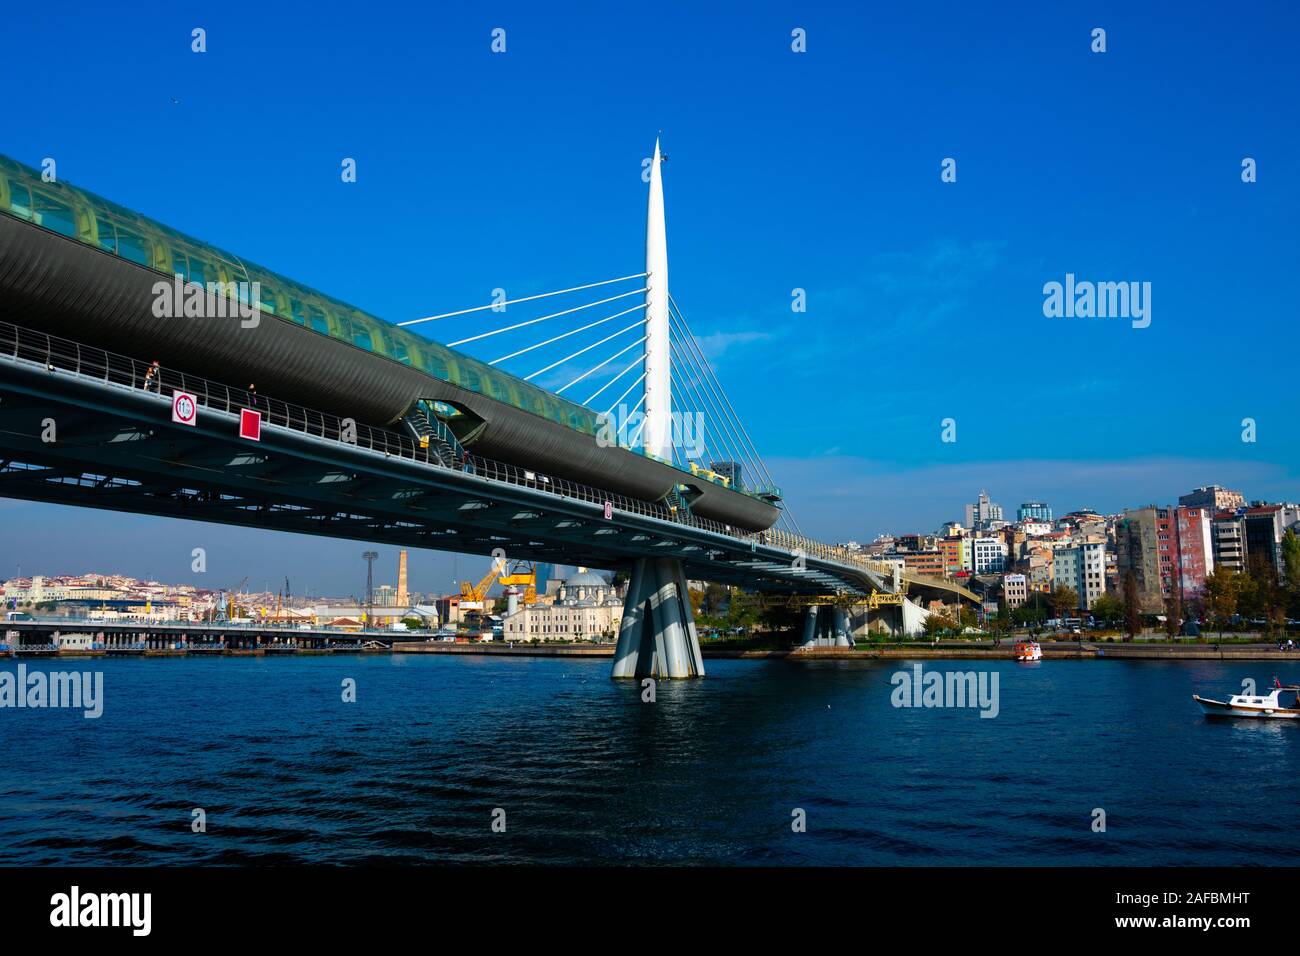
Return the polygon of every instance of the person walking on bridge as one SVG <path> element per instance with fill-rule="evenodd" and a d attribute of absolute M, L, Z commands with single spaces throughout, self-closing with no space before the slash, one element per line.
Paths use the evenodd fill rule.
<path fill-rule="evenodd" d="M 147 369 L 143 380 L 142 387 L 146 392 L 152 389 L 160 394 L 161 385 L 160 378 L 160 365 L 158 361 L 154 360 Z"/>

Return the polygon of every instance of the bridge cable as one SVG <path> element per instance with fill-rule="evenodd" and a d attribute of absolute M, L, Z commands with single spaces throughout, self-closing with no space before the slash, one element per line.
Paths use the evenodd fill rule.
<path fill-rule="evenodd" d="M 704 390 L 709 384 L 704 372 L 699 368 L 699 362 L 692 355 L 687 343 L 681 340 L 690 333 L 677 330 L 678 340 L 687 361 L 694 372 L 694 376 L 699 388 L 697 396 L 705 396 L 704 404 L 711 406 L 710 410 L 722 428 L 719 430 L 731 458 L 753 469 L 756 480 L 763 481 L 763 469 L 756 463 L 731 426 L 728 416 L 722 410 L 715 396 L 710 403 Z M 736 454 L 736 448 L 725 440 L 727 436 L 738 445 L 741 453 Z"/>
<path fill-rule="evenodd" d="M 725 415 L 718 411 L 715 404 L 701 390 L 704 381 L 698 372 L 692 370 L 693 374 L 686 378 L 679 377 L 679 382 L 711 416 L 715 426 L 713 430 L 721 443 L 721 450 L 726 459 L 737 463 L 749 469 L 759 482 L 763 480 L 760 471 L 745 447 L 733 445 L 731 441 L 738 441 Z M 714 467 L 712 457 L 708 463 L 710 468 Z M 682 352 L 686 347 L 679 342 Z M 715 454 L 719 449 L 715 446 L 713 450 Z"/>
<path fill-rule="evenodd" d="M 544 341 L 498 358 L 488 363 L 490 365 L 495 365 L 551 344 L 560 340 L 614 320 L 637 310 L 646 308 L 645 304 L 641 304 L 607 317 L 553 337 Z M 643 323 L 648 320 L 642 320 Z"/>
<path fill-rule="evenodd" d="M 722 451 L 731 460 L 744 463 L 753 468 L 753 463 L 748 461 L 748 454 L 737 454 L 735 449 L 728 440 L 730 429 L 725 417 L 717 406 L 700 390 L 703 380 L 701 374 L 693 369 L 691 358 L 684 344 L 679 339 L 675 357 L 679 372 L 688 374 L 679 374 L 677 380 L 684 392 L 693 395 L 698 407 L 710 415 L 716 425 L 722 425 L 714 428 L 722 444 Z M 730 438 L 735 438 L 733 433 Z"/>
<path fill-rule="evenodd" d="M 562 393 L 567 389 L 594 373 L 637 346 L 642 344 L 648 340 L 648 335 L 632 343 L 626 347 L 585 372 L 561 388 L 555 390 L 554 394 L 558 395 Z"/>
<path fill-rule="evenodd" d="M 407 326 L 440 319 L 472 313 L 493 308 L 500 309 L 510 305 L 597 287 L 637 278 L 647 277 L 650 273 L 643 273 L 616 278 L 551 292 L 544 293 L 498 303 L 492 303 L 485 305 L 398 323 L 398 326 Z"/>
<path fill-rule="evenodd" d="M 628 445 L 629 449 L 634 449 L 641 436 L 647 419 L 644 416 L 634 436 L 630 439 Z M 644 393 L 641 398 L 629 413 L 629 417 L 637 412 L 645 402 L 646 395 Z"/>
<path fill-rule="evenodd" d="M 647 324 L 648 319 L 641 319 L 606 337 L 538 371 L 526 376 L 524 380 L 528 381 L 535 377 L 553 369 L 631 330 Z M 630 312 L 635 310 L 626 310 Z"/>
<path fill-rule="evenodd" d="M 679 340 L 677 349 L 673 350 L 672 359 L 679 372 L 676 381 L 681 385 L 683 393 L 693 396 L 698 408 L 710 415 L 714 422 L 722 453 L 729 459 L 739 461 L 747 461 L 747 455 L 737 453 L 729 438 L 724 415 L 702 390 L 702 377 L 693 367 L 684 345 Z"/>
<path fill-rule="evenodd" d="M 604 414 L 605 417 L 608 417 L 630 392 L 643 382 L 647 376 L 648 372 L 642 372 L 641 376 L 627 388 Z"/>
<path fill-rule="evenodd" d="M 762 458 L 739 418 L 716 377 L 712 372 L 694 336 L 690 331 L 684 315 L 670 293 L 669 298 L 670 307 L 670 318 L 675 311 L 681 329 L 685 330 L 690 346 L 703 362 L 709 378 L 729 411 L 733 420 L 757 461 L 761 475 L 771 487 L 775 488 L 776 484 L 763 462 Z M 783 516 L 788 516 L 790 522 L 802 537 L 802 532 L 797 521 L 787 508 L 782 508 Z"/>
<path fill-rule="evenodd" d="M 775 484 L 763 463 L 761 457 L 740 420 L 716 376 L 711 370 L 693 334 L 691 333 L 684 317 L 670 295 L 670 303 L 679 323 L 679 330 L 687 340 L 688 347 L 692 349 L 699 360 L 698 364 L 706 377 L 706 381 L 730 412 L 730 418 L 747 443 L 761 471 L 759 476 L 774 486 Z"/>
<path fill-rule="evenodd" d="M 691 377 L 683 377 L 681 366 L 682 360 L 680 356 L 676 354 L 676 350 L 670 349 L 670 370 L 675 370 L 672 379 L 675 386 L 679 386 L 678 391 L 684 398 L 693 399 L 696 410 L 707 415 L 712 418 L 715 414 L 699 393 Z M 731 451 L 727 446 L 725 436 L 720 434 L 718 439 L 723 442 L 723 454 L 734 457 Z M 709 459 L 716 457 L 711 451 L 707 443 L 702 440 L 701 444 L 704 445 L 705 457 Z"/>
<path fill-rule="evenodd" d="M 645 361 L 645 355 L 642 354 L 593 394 L 587 401 L 581 404 L 590 406 L 592 401 L 629 371 Z"/>
<path fill-rule="evenodd" d="M 538 323 L 546 320 L 566 315 L 633 295 L 644 293 L 647 289 L 643 288 L 610 297 L 590 303 L 494 330 L 449 343 L 447 347 L 452 348 Z"/>

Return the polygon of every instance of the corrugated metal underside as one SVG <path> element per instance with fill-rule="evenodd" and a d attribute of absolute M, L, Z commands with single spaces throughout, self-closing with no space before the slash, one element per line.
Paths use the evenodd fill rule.
<path fill-rule="evenodd" d="M 262 394 L 372 424 L 392 425 L 419 399 L 453 402 L 486 422 L 469 447 L 476 454 L 646 500 L 659 500 L 678 483 L 689 483 L 701 493 L 691 508 L 696 514 L 750 530 L 766 529 L 775 522 L 779 510 L 764 502 L 708 482 L 694 481 L 675 468 L 618 448 L 601 448 L 594 438 L 283 319 L 262 314 L 256 327 L 244 328 L 239 318 L 158 318 L 153 313 L 153 286 L 163 278 L 156 272 L 7 215 L 0 215 L 0 311 L 4 320 L 242 387 L 253 383 Z"/>

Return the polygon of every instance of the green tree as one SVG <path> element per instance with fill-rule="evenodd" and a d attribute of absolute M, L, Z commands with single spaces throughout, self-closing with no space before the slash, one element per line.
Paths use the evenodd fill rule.
<path fill-rule="evenodd" d="M 1013 612 L 1005 607 L 1000 605 L 998 612 L 989 620 L 989 626 L 995 635 L 1004 636 L 1010 631 L 1013 623 Z"/>
<path fill-rule="evenodd" d="M 956 622 L 938 613 L 932 613 L 925 620 L 923 625 L 924 633 L 928 636 L 932 636 L 952 629 L 956 627 Z"/>
<path fill-rule="evenodd" d="M 731 592 L 729 588 L 716 583 L 710 582 L 705 589 L 702 606 L 704 612 L 711 615 L 716 615 L 724 612 L 730 601 Z"/>
<path fill-rule="evenodd" d="M 1079 599 L 1078 594 L 1073 588 L 1058 586 L 1052 591 L 1049 599 L 1056 619 L 1072 616 L 1079 606 Z"/>
<path fill-rule="evenodd" d="M 1112 625 L 1122 619 L 1124 615 L 1124 606 L 1122 601 L 1112 593 L 1108 592 L 1101 595 L 1094 603 L 1091 611 L 1095 619 L 1106 625 Z"/>
<path fill-rule="evenodd" d="M 1257 555 L 1251 560 L 1250 575 L 1255 587 L 1255 602 L 1258 614 L 1264 618 L 1267 631 L 1270 635 L 1285 630 L 1285 612 L 1288 601 L 1288 590 L 1279 578 L 1275 566 L 1264 555 Z"/>
<path fill-rule="evenodd" d="M 688 587 L 688 596 L 690 601 L 692 614 L 693 618 L 699 618 L 702 612 L 705 598 L 705 593 L 697 589 Z"/>
<path fill-rule="evenodd" d="M 1206 615 L 1217 623 L 1218 636 L 1222 637 L 1224 621 L 1237 613 L 1241 587 L 1241 575 L 1229 569 L 1221 569 L 1206 575 L 1203 596 Z"/>
<path fill-rule="evenodd" d="M 1141 597 L 1138 587 L 1135 573 L 1130 568 L 1125 575 L 1123 600 L 1125 629 L 1127 636 L 1127 640 L 1132 641 L 1142 629 L 1142 610 Z"/>
<path fill-rule="evenodd" d="M 1036 633 L 1050 614 L 1051 606 L 1047 595 L 1040 591 L 1033 591 L 1028 595 L 1026 603 L 1012 612 L 1012 620 L 1015 625 L 1028 628 L 1032 633 Z"/>
<path fill-rule="evenodd" d="M 1182 606 L 1181 597 L 1177 588 L 1171 588 L 1171 593 L 1165 602 L 1165 628 L 1167 636 L 1171 641 L 1177 636 L 1181 622 L 1182 612 Z"/>
<path fill-rule="evenodd" d="M 1300 537 L 1295 532 L 1294 528 L 1288 528 L 1284 535 L 1282 543 L 1282 552 L 1284 563 L 1286 586 L 1293 592 L 1300 592 Z"/>

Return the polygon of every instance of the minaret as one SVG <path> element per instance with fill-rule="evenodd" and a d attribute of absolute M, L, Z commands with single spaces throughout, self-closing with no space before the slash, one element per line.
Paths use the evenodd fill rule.
<path fill-rule="evenodd" d="M 661 173 L 662 157 L 657 139 L 650 172 L 646 233 L 646 304 L 645 381 L 644 424 L 642 442 L 645 453 L 672 462 L 670 353 L 669 292 L 663 192 Z"/>
<path fill-rule="evenodd" d="M 399 551 L 399 560 L 398 579 L 396 600 L 399 607 L 406 607 L 409 603 L 408 586 L 407 563 L 408 558 L 406 549 L 404 549 Z"/>

